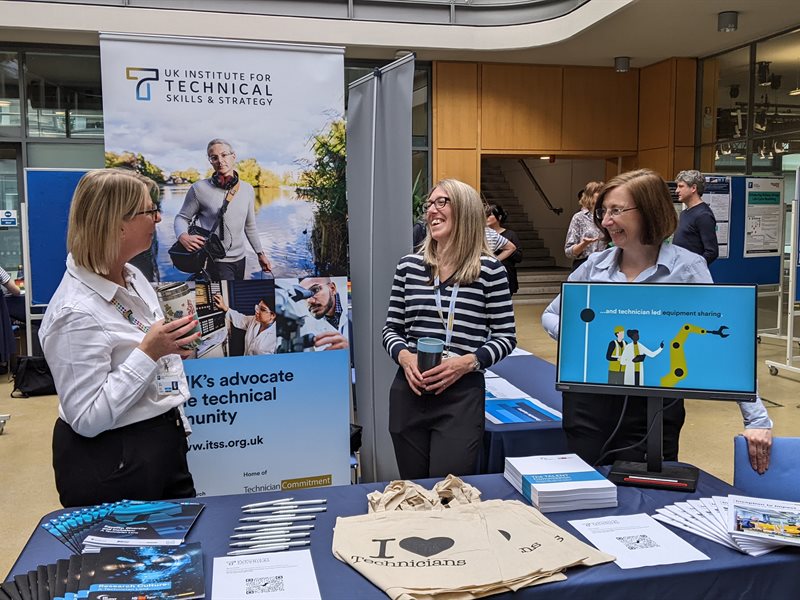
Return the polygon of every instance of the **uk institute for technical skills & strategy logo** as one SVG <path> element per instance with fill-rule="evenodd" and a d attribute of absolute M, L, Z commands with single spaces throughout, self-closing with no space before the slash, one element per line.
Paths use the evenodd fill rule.
<path fill-rule="evenodd" d="M 155 68 L 126 67 L 126 79 L 136 81 L 135 92 L 135 97 L 137 101 L 151 101 L 151 87 L 150 82 L 159 81 L 159 70 Z"/>

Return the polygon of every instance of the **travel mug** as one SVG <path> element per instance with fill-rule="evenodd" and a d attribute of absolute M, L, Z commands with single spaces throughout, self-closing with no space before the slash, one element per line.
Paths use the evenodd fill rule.
<path fill-rule="evenodd" d="M 185 282 L 172 282 L 159 285 L 156 290 L 158 300 L 164 314 L 164 321 L 167 323 L 185 316 L 195 316 L 196 312 L 196 298 L 194 290 L 189 287 Z M 195 349 L 200 345 L 199 339 L 182 346 L 185 349 Z M 193 330 L 188 335 L 201 331 L 199 321 Z"/>
<path fill-rule="evenodd" d="M 442 359 L 442 355 L 444 347 L 444 342 L 434 338 L 419 338 L 417 341 L 417 362 L 418 370 L 422 373 L 440 364 Z"/>

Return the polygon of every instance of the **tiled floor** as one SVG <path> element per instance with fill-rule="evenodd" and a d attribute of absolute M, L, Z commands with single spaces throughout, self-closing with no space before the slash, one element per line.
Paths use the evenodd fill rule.
<path fill-rule="evenodd" d="M 57 414 L 57 400 L 54 396 L 25 399 L 10 399 L 11 388 L 4 376 L 0 386 L 0 413 L 13 415 L 0 438 L 0 563 L 0 578 L 4 578 L 41 516 L 60 507 L 53 481 L 50 449 L 52 426 Z M 699 401 L 687 401 L 687 420 L 681 436 L 681 458 L 727 481 L 732 481 L 733 444 L 732 439 L 742 428 L 740 412 L 734 403 Z M 800 376 L 782 373 L 772 377 L 762 361 L 769 359 L 783 362 L 786 354 L 785 343 L 765 341 L 759 347 L 759 368 L 760 390 L 775 424 L 775 435 L 800 437 Z M 540 325 L 542 305 L 516 307 L 519 346 L 546 360 L 555 361 L 556 344 L 546 336 Z M 759 318 L 769 323 L 769 310 L 759 312 Z"/>

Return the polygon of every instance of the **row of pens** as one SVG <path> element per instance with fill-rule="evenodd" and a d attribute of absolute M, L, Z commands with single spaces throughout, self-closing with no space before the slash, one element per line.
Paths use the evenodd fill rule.
<path fill-rule="evenodd" d="M 292 497 L 282 499 L 243 505 L 241 510 L 249 516 L 240 517 L 240 521 L 246 524 L 236 527 L 231 538 L 229 555 L 242 555 L 291 550 L 308 546 L 316 515 L 327 510 L 327 499 L 302 500 L 296 501 Z"/>

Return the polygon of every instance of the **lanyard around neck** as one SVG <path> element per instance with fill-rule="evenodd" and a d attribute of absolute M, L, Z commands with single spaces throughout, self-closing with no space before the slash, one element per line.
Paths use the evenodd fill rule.
<path fill-rule="evenodd" d="M 445 352 L 449 351 L 453 330 L 453 325 L 455 310 L 455 304 L 459 289 L 459 283 L 454 284 L 451 293 L 448 312 L 448 316 L 446 321 L 442 311 L 442 304 L 440 286 L 440 278 L 436 275 L 434 282 L 435 299 L 437 310 L 445 330 Z"/>
<path fill-rule="evenodd" d="M 145 334 L 149 331 L 150 327 L 142 322 L 133 315 L 133 311 L 127 308 L 116 299 L 111 299 L 111 303 L 123 317 Z"/>

